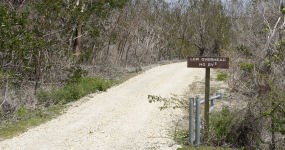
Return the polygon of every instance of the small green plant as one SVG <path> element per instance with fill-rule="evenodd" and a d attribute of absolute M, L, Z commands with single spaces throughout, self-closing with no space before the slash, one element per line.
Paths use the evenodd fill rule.
<path fill-rule="evenodd" d="M 28 110 L 23 106 L 20 106 L 17 111 L 16 113 L 17 117 L 23 118 L 24 117 L 28 114 Z"/>
<path fill-rule="evenodd" d="M 221 146 L 230 140 L 231 132 L 231 128 L 233 124 L 234 114 L 228 107 L 225 107 L 221 110 L 223 111 L 213 113 L 210 118 L 210 133 L 211 137 L 210 142 L 217 146 Z"/>
<path fill-rule="evenodd" d="M 189 134 L 188 130 L 181 129 L 176 131 L 175 130 L 174 136 L 174 140 L 180 144 L 187 145 L 188 143 Z"/>
<path fill-rule="evenodd" d="M 7 77 L 9 77 L 9 74 L 0 70 L 0 79 L 2 80 L 6 78 Z"/>
<path fill-rule="evenodd" d="M 228 74 L 225 72 L 219 72 L 217 75 L 217 80 L 220 81 L 226 81 L 228 78 Z"/>
<path fill-rule="evenodd" d="M 44 90 L 40 91 L 39 91 L 36 96 L 39 104 L 47 104 L 51 102 L 52 102 L 51 95 L 48 91 L 42 91 Z"/>
<path fill-rule="evenodd" d="M 265 32 L 269 33 L 270 31 L 270 26 L 268 22 L 265 24 Z"/>
<path fill-rule="evenodd" d="M 148 96 L 149 103 L 162 102 L 163 104 L 160 108 L 160 110 L 170 109 L 168 108 L 176 109 L 181 108 L 185 110 L 188 110 L 189 106 L 188 103 L 187 98 L 183 97 L 184 96 L 173 95 L 169 98 L 164 98 L 160 96 L 150 95 L 148 95 Z"/>
<path fill-rule="evenodd" d="M 75 67 L 72 67 L 68 69 L 69 73 L 68 77 L 69 76 L 68 82 L 67 80 L 68 84 L 70 84 L 75 83 L 81 81 L 79 80 L 87 75 L 87 71 L 78 66 L 73 66 Z"/>
<path fill-rule="evenodd" d="M 240 65 L 239 65 L 241 70 L 248 72 L 251 72 L 254 68 L 254 64 L 252 63 L 240 63 Z"/>
<path fill-rule="evenodd" d="M 281 13 L 284 14 L 285 14 L 285 8 L 283 3 L 281 3 L 280 10 Z"/>

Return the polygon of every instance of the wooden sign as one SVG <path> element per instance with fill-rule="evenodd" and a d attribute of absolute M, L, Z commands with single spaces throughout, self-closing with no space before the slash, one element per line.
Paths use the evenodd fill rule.
<path fill-rule="evenodd" d="M 187 67 L 190 68 L 206 68 L 205 77 L 205 97 L 204 116 L 205 120 L 204 129 L 205 130 L 204 135 L 205 141 L 207 141 L 209 133 L 209 109 L 210 107 L 209 102 L 210 84 L 210 68 L 217 68 L 228 69 L 229 67 L 229 58 L 223 57 L 188 57 L 187 62 Z"/>
<path fill-rule="evenodd" d="M 225 57 L 188 57 L 187 60 L 187 67 L 190 68 L 217 68 L 228 69 L 229 67 L 229 58 Z"/>

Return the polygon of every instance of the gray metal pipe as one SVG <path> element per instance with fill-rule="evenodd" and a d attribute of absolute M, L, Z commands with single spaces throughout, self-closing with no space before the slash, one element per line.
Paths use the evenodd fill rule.
<path fill-rule="evenodd" d="M 194 99 L 195 98 L 191 97 L 189 99 L 189 145 L 193 145 L 194 144 L 195 136 L 194 127 L 195 129 L 194 118 Z"/>
<path fill-rule="evenodd" d="M 197 97 L 196 100 L 196 114 L 195 119 L 196 117 L 195 121 L 196 120 L 195 124 L 196 122 L 195 128 L 196 126 L 195 139 L 195 145 L 200 145 L 200 124 L 201 126 L 200 117 L 200 112 L 201 112 L 200 108 L 201 110 L 200 105 L 200 97 Z"/>

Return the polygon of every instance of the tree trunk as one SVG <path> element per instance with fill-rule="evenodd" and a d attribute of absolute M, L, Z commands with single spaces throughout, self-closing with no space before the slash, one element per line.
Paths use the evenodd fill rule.
<path fill-rule="evenodd" d="M 275 124 L 273 119 L 274 117 L 273 115 L 271 118 L 271 137 L 272 135 L 271 139 L 270 150 L 276 150 L 276 143 L 275 130 L 274 132 L 275 128 Z"/>
<path fill-rule="evenodd" d="M 38 54 L 35 59 L 35 81 L 34 94 L 37 94 L 37 91 L 40 86 L 41 73 L 41 69 L 42 63 L 41 64 L 42 60 L 42 55 L 40 49 L 38 53 Z"/>

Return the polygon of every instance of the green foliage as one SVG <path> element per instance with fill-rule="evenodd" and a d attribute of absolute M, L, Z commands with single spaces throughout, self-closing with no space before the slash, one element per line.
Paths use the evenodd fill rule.
<path fill-rule="evenodd" d="M 277 42 L 276 47 L 277 51 L 275 52 L 271 58 L 272 62 L 276 64 L 278 64 L 282 63 L 285 57 L 285 40 L 280 40 L 282 41 Z"/>
<path fill-rule="evenodd" d="M 112 32 L 110 36 L 111 40 L 112 43 L 116 43 L 115 42 L 118 38 L 119 37 L 119 33 L 117 32 Z"/>
<path fill-rule="evenodd" d="M 36 10 L 42 15 L 47 15 L 51 17 L 54 17 L 55 20 L 57 16 L 60 15 L 62 8 L 66 7 L 63 5 L 65 5 L 63 0 L 44 0 L 46 1 L 41 1 L 35 4 Z M 52 12 L 54 13 L 50 14 L 48 13 Z"/>
<path fill-rule="evenodd" d="M 177 109 L 177 108 L 181 108 L 186 110 L 189 109 L 188 105 L 187 98 L 181 96 L 175 95 L 173 95 L 169 98 L 164 98 L 160 96 L 150 95 L 148 95 L 148 97 L 149 103 L 162 102 L 163 104 L 160 108 L 160 110 L 164 110 L 168 108 Z"/>
<path fill-rule="evenodd" d="M 30 79 L 34 78 L 35 66 L 36 62 L 34 61 L 36 56 L 38 53 L 38 49 L 42 47 L 45 43 L 43 39 L 39 39 L 35 38 L 35 34 L 32 32 L 28 18 L 30 14 L 26 10 L 18 11 L 11 9 L 4 5 L 0 4 L 0 51 L 1 65 L 8 65 L 0 69 L 0 71 L 7 72 L 16 77 L 20 80 L 26 78 L 30 78 Z"/>
<path fill-rule="evenodd" d="M 183 145 L 183 147 L 178 149 L 181 150 L 189 150 L 196 149 L 194 150 L 198 149 L 199 150 L 199 149 L 204 150 L 223 150 L 228 148 L 219 147 L 205 146 L 194 147 L 190 146 L 185 146 L 190 144 L 188 143 L 189 139 L 189 131 L 187 130 L 178 130 L 175 132 L 174 139 L 179 144 Z"/>
<path fill-rule="evenodd" d="M 69 74 L 68 76 L 69 78 L 67 82 L 69 84 L 76 83 L 80 81 L 81 79 L 82 78 L 87 75 L 87 71 L 82 69 L 81 67 L 75 66 L 76 67 L 71 67 L 69 70 L 68 68 Z"/>
<path fill-rule="evenodd" d="M 92 93 L 98 91 L 104 91 L 112 85 L 114 84 L 114 81 L 97 78 L 92 78 L 82 78 L 76 83 L 69 84 L 58 90 L 53 90 L 49 92 L 47 91 L 40 91 L 36 96 L 40 105 L 43 104 L 49 103 L 48 107 L 42 107 L 40 106 L 35 109 L 27 109 L 23 106 L 19 107 L 16 112 L 16 117 L 2 118 L 4 117 L 0 115 L 0 141 L 3 139 L 10 138 L 26 131 L 30 128 L 41 124 L 61 114 L 65 107 L 65 105 L 60 105 L 66 103 L 72 100 L 77 100 L 73 98 L 80 98 L 80 94 L 84 96 L 84 93 Z M 78 93 L 73 94 L 74 90 L 72 89 L 79 89 L 83 89 Z M 55 103 L 56 101 L 58 105 L 53 105 L 50 103 Z M 3 113 L 0 110 L 0 114 Z M 126 81 L 124 80 L 119 82 Z"/>
<path fill-rule="evenodd" d="M 99 31 L 98 27 L 93 27 L 90 32 L 91 37 L 95 38 L 100 36 L 100 29 Z"/>
<path fill-rule="evenodd" d="M 174 134 L 174 140 L 180 144 L 187 145 L 188 143 L 189 135 L 189 131 L 187 130 L 177 130 Z"/>
<path fill-rule="evenodd" d="M 6 72 L 4 72 L 0 70 L 0 81 L 4 81 L 5 79 L 10 77 L 10 74 Z"/>
<path fill-rule="evenodd" d="M 283 14 L 285 14 L 285 10 L 283 2 L 282 1 L 280 8 L 280 12 Z"/>
<path fill-rule="evenodd" d="M 70 24 L 68 25 L 76 24 L 79 22 L 85 22 L 91 18 L 95 14 L 99 17 L 104 17 L 108 16 L 108 15 L 112 9 L 121 8 L 130 0 L 99 0 L 95 3 L 91 1 L 80 1 L 77 5 L 77 1 L 52 0 L 47 0 L 49 1 L 45 1 L 37 2 L 35 3 L 36 9 L 39 13 L 40 15 L 48 17 L 48 19 L 64 19 L 65 23 Z M 61 17 L 65 17 L 66 18 L 61 18 Z"/>
<path fill-rule="evenodd" d="M 271 67 L 272 63 L 272 61 L 267 58 L 266 58 L 264 62 L 265 66 L 267 67 Z"/>
<path fill-rule="evenodd" d="M 285 134 L 285 94 L 283 90 L 278 88 L 271 83 L 270 86 L 271 91 L 265 96 L 261 98 L 261 100 L 266 108 L 267 109 L 260 114 L 271 119 L 272 124 L 274 124 L 275 125 L 270 127 L 272 128 L 269 130 L 276 132 L 280 132 L 281 134 Z"/>
<path fill-rule="evenodd" d="M 50 80 L 42 77 L 47 77 L 50 71 L 60 68 L 54 60 L 71 61 L 72 56 L 71 52 L 70 54 L 72 42 L 70 38 L 74 39 L 76 26 L 82 25 L 82 33 L 88 33 L 88 36 L 83 36 L 79 38 L 94 36 L 88 40 L 81 40 L 81 47 L 85 49 L 92 49 L 94 44 L 94 37 L 96 38 L 100 35 L 101 25 L 99 22 L 103 17 L 108 15 L 113 9 L 122 8 L 129 0 L 100 0 L 95 2 L 84 0 L 80 1 L 78 5 L 76 0 L 69 1 L 61 0 L 49 0 L 37 1 L 33 0 L 31 1 L 26 1 L 20 9 L 12 9 L 13 7 L 8 7 L 8 2 L 0 2 L 0 56 L 1 60 L 0 65 L 3 66 L 0 71 L 4 72 L 8 72 L 15 76 L 19 80 L 14 83 L 19 83 L 24 80 L 37 81 L 40 79 Z M 78 63 L 74 61 L 73 63 Z"/>
<path fill-rule="evenodd" d="M 50 92 L 42 90 L 43 91 L 39 91 L 36 96 L 38 101 L 38 103 L 43 104 L 47 104 L 52 103 L 51 95 Z"/>
<path fill-rule="evenodd" d="M 113 83 L 113 82 L 109 80 L 102 79 L 96 78 L 81 78 L 76 82 L 75 82 L 68 84 L 62 88 L 58 90 L 54 90 L 50 92 L 42 91 L 37 94 L 37 98 L 40 103 L 48 103 L 61 104 L 65 104 L 79 99 L 82 97 L 95 92 L 98 91 L 105 91 L 114 84 Z"/>
<path fill-rule="evenodd" d="M 265 24 L 265 32 L 269 33 L 270 31 L 270 26 L 268 22 Z"/>
<path fill-rule="evenodd" d="M 109 4 L 112 8 L 121 8 L 130 0 L 105 0 L 107 4 L 108 2 Z"/>
<path fill-rule="evenodd" d="M 241 70 L 248 72 L 249 72 L 253 71 L 254 67 L 254 64 L 252 63 L 240 63 L 239 65 Z"/>
<path fill-rule="evenodd" d="M 47 109 L 43 109 L 29 110 L 29 111 L 24 108 L 24 107 L 18 110 L 20 110 L 19 114 L 21 114 L 21 118 L 20 118 L 16 121 L 11 120 L 1 121 L 0 124 L 0 140 L 3 139 L 10 138 L 26 131 L 30 128 L 36 126 L 49 120 L 57 116 L 62 113 L 63 107 L 61 106 L 54 106 Z"/>
<path fill-rule="evenodd" d="M 17 111 L 16 113 L 17 117 L 21 117 L 20 118 L 24 117 L 28 114 L 28 110 L 23 106 L 20 106 Z"/>
<path fill-rule="evenodd" d="M 239 52 L 246 56 L 247 57 L 252 57 L 253 54 L 252 54 L 251 50 L 246 47 L 246 46 L 242 44 L 243 45 L 239 45 L 237 48 L 238 52 Z"/>
<path fill-rule="evenodd" d="M 216 141 L 218 143 L 225 144 L 222 142 L 224 142 L 230 139 L 229 137 L 231 136 L 231 128 L 233 124 L 234 114 L 228 107 L 224 107 L 221 112 L 216 112 L 211 115 L 210 120 L 210 132 L 212 140 L 212 141 Z"/>
<path fill-rule="evenodd" d="M 220 81 L 226 81 L 228 78 L 228 74 L 225 72 L 218 72 L 217 76 L 217 80 Z"/>

